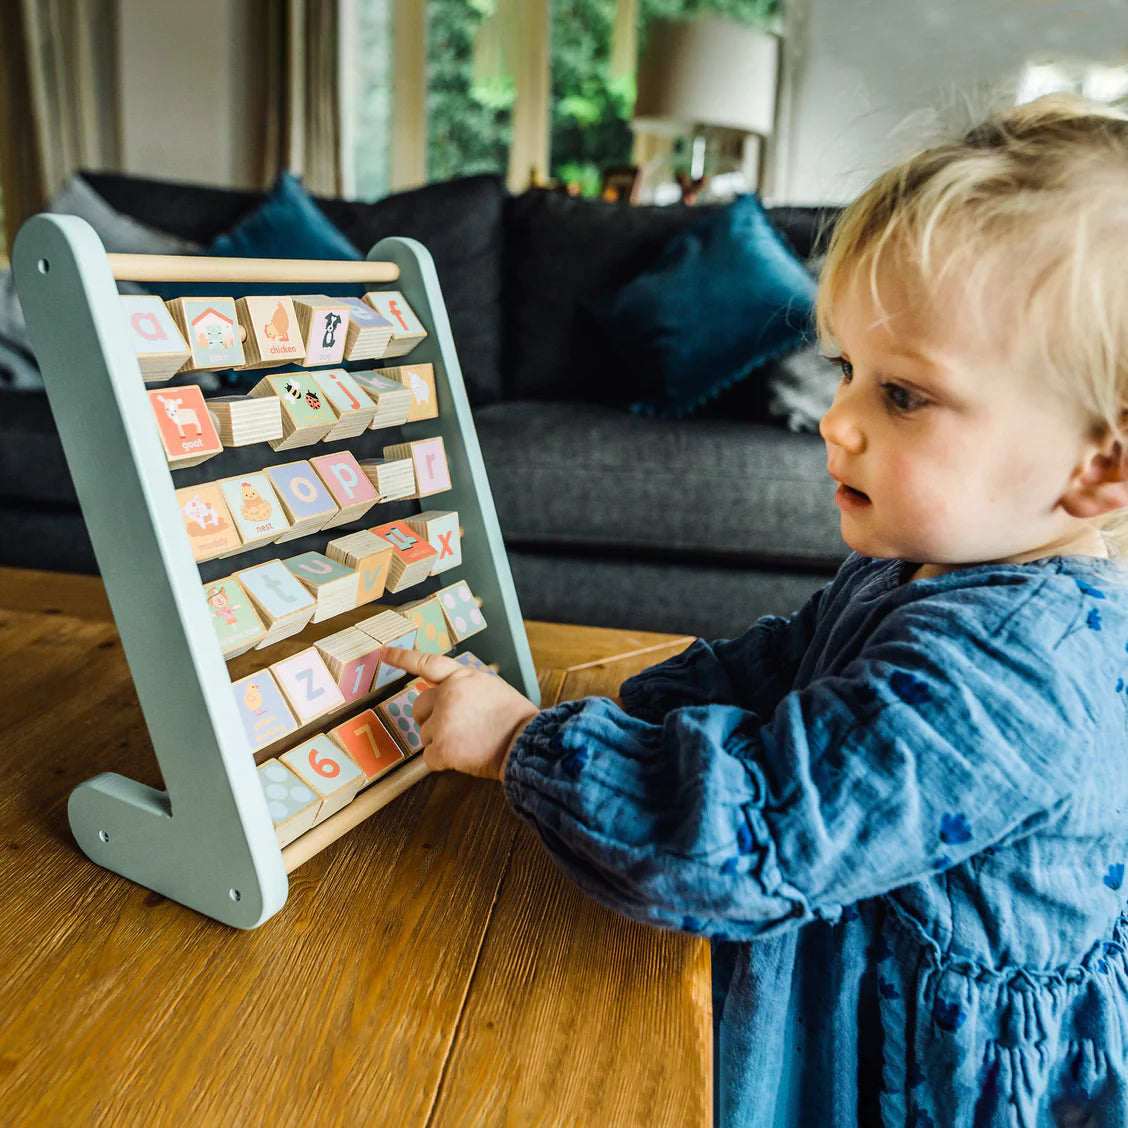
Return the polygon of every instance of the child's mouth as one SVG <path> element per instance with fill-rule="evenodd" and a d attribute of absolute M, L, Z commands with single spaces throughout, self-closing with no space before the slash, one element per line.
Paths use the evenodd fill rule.
<path fill-rule="evenodd" d="M 842 508 L 857 508 L 871 504 L 869 497 L 864 493 L 840 482 L 835 494 L 835 502 Z"/>

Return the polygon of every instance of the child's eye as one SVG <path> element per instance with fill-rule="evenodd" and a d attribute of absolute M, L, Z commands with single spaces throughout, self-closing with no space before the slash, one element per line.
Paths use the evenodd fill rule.
<path fill-rule="evenodd" d="M 925 406 L 928 401 L 918 394 L 902 386 L 892 383 L 886 383 L 881 386 L 888 401 L 895 409 L 901 412 L 909 412 Z"/>
<path fill-rule="evenodd" d="M 843 356 L 839 355 L 825 358 L 831 363 L 839 368 L 844 382 L 848 383 L 852 380 L 853 374 L 853 368 L 851 362 Z"/>

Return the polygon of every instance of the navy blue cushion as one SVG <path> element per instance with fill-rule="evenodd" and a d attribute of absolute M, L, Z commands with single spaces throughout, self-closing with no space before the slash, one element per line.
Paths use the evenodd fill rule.
<path fill-rule="evenodd" d="M 750 193 L 672 237 L 654 266 L 590 308 L 624 361 L 640 374 L 646 388 L 630 409 L 638 414 L 674 418 L 686 417 L 770 360 L 798 348 L 812 336 L 816 281 L 769 220 L 758 198 Z"/>

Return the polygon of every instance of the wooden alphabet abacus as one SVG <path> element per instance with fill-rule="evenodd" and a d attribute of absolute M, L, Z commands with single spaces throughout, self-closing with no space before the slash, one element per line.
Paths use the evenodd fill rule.
<path fill-rule="evenodd" d="M 451 651 L 466 637 L 472 650 L 456 656 L 470 667 L 486 664 L 536 702 L 537 682 L 435 270 L 427 250 L 411 239 L 384 239 L 363 263 L 107 255 L 92 227 L 76 216 L 39 215 L 26 222 L 14 244 L 12 266 L 31 338 L 166 790 L 110 772 L 87 779 L 72 791 L 67 812 L 78 845 L 95 862 L 231 926 L 255 928 L 283 907 L 290 871 L 428 774 L 409 720 L 421 678 L 408 683 L 375 659 L 381 643 L 418 641 L 422 649 Z M 153 382 L 170 378 L 180 359 L 192 370 L 219 362 L 187 356 L 189 349 L 231 346 L 230 299 L 195 309 L 169 307 L 179 340 L 154 362 L 144 360 L 115 285 L 117 281 L 190 282 L 256 284 L 269 292 L 270 327 L 259 341 L 238 333 L 259 384 L 257 397 L 224 397 L 207 411 L 175 384 L 153 402 Z M 327 347 L 321 378 L 308 355 L 288 387 L 267 389 L 271 353 L 282 355 L 319 316 L 324 343 L 376 341 L 386 357 L 412 356 L 391 375 L 353 379 Z M 338 404 L 339 427 L 317 432 L 318 446 L 289 445 L 304 424 L 292 420 L 279 432 L 278 398 L 292 393 L 312 406 Z M 280 297 L 286 284 L 363 283 L 371 302 Z M 382 459 L 359 461 L 340 444 L 393 418 L 400 424 Z M 414 474 L 418 516 L 392 521 L 380 511 L 390 493 L 403 497 L 402 474 Z M 278 659 L 262 648 L 315 622 L 315 645 Z M 262 450 L 262 473 L 231 475 L 222 465 L 228 449 Z M 258 671 L 233 683 L 226 661 L 263 654 Z M 363 606 L 370 616 L 342 629 L 332 618 L 341 607 Z M 197 462 L 211 480 L 184 487 L 172 475 Z M 240 564 L 238 553 L 266 543 L 277 560 Z M 313 553 L 285 541 L 313 528 L 322 542 Z M 162 336 L 158 309 L 141 311 L 148 335 Z M 288 584 L 294 608 L 271 605 Z M 389 604 L 378 596 L 402 590 Z"/>

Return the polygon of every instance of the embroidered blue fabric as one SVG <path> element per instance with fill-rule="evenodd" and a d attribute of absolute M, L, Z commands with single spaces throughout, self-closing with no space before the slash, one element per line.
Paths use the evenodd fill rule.
<path fill-rule="evenodd" d="M 913 564 L 854 556 L 792 619 L 764 618 L 737 639 L 694 643 L 686 652 L 623 683 L 620 706 L 593 697 L 544 710 L 528 725 L 509 757 L 503 784 L 512 809 L 531 823 L 560 866 L 589 894 L 634 919 L 712 939 L 717 1124 L 725 1128 L 778 1125 L 1128 1125 L 1128 921 L 1124 883 L 1128 844 L 1128 574 L 1113 562 L 1074 555 L 1019 565 L 984 565 L 907 583 Z"/>

